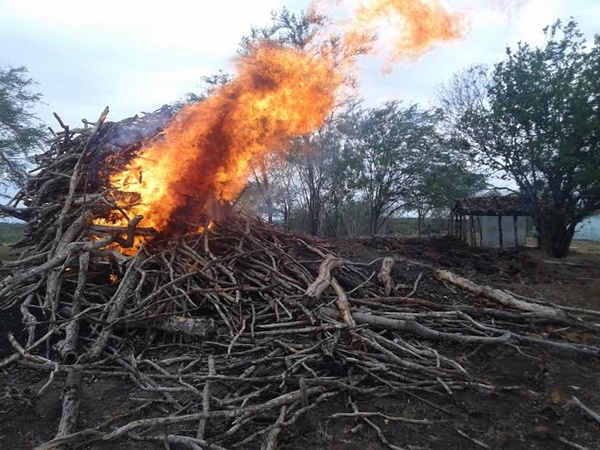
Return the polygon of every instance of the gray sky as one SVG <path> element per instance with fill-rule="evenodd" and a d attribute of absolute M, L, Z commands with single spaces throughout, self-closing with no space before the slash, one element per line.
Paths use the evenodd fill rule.
<path fill-rule="evenodd" d="M 51 113 L 56 110 L 70 126 L 78 126 L 82 117 L 94 121 L 106 104 L 111 108 L 110 120 L 117 120 L 145 111 L 150 111 L 178 99 L 186 92 L 195 90 L 201 76 L 228 69 L 240 38 L 247 33 L 252 25 L 261 25 L 268 22 L 271 10 L 286 6 L 294 12 L 307 6 L 308 0 L 274 0 L 162 1 L 104 0 L 100 3 L 65 0 L 0 0 L 0 66 L 27 66 L 46 102 L 37 112 L 41 119 L 55 126 Z M 600 0 L 520 0 L 521 6 L 513 9 L 490 8 L 483 5 L 500 4 L 499 0 L 470 0 L 476 6 L 470 15 L 470 31 L 464 40 L 444 45 L 415 60 L 397 64 L 390 75 L 381 74 L 382 61 L 370 58 L 363 61 L 361 92 L 369 104 L 395 98 L 415 102 L 427 102 L 433 99 L 436 88 L 456 71 L 473 64 L 494 62 L 503 57 L 505 47 L 523 39 L 534 44 L 542 41 L 541 29 L 558 18 L 575 17 L 585 33 L 590 36 L 600 31 Z"/>

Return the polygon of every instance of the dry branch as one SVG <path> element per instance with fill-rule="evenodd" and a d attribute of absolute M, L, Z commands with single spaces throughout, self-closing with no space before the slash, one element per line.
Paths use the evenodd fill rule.
<path fill-rule="evenodd" d="M 210 397 L 211 381 L 210 379 L 205 382 L 205 384 L 202 395 L 202 410 L 204 414 L 210 412 Z M 196 437 L 198 439 L 202 439 L 204 438 L 207 422 L 207 418 L 202 418 L 199 423 L 197 432 Z M 208 373 L 209 377 L 216 375 L 214 356 L 209 354 L 208 359 Z"/>
<path fill-rule="evenodd" d="M 575 396 L 573 396 L 571 400 L 572 404 L 573 404 L 577 406 L 590 417 L 598 423 L 600 424 L 600 414 L 597 413 L 585 405 Z"/>
<path fill-rule="evenodd" d="M 76 290 L 75 290 L 71 307 L 71 315 L 72 319 L 66 327 L 65 338 L 57 344 L 58 350 L 65 362 L 73 364 L 76 360 L 77 354 L 76 347 L 79 336 L 80 324 L 80 319 L 78 316 L 81 310 L 82 297 L 86 286 L 87 274 L 90 256 L 89 252 L 85 252 L 80 255 L 79 260 L 79 272 Z"/>
<path fill-rule="evenodd" d="M 144 261 L 146 257 L 143 251 L 140 251 L 129 266 L 119 285 L 118 289 L 107 304 L 108 312 L 105 319 L 106 325 L 98 337 L 94 345 L 88 353 L 84 356 L 86 361 L 98 359 L 105 348 L 112 333 L 114 324 L 121 314 L 124 306 L 130 295 L 134 292 L 141 275 L 138 270 L 140 264 Z"/>
<path fill-rule="evenodd" d="M 66 385 L 63 391 L 63 405 L 62 412 L 56 436 L 59 439 L 74 432 L 76 428 L 79 416 L 81 395 L 82 374 L 76 371 L 70 371 L 67 377 Z"/>
<path fill-rule="evenodd" d="M 307 288 L 304 294 L 304 299 L 306 306 L 312 306 L 317 303 L 324 292 L 329 286 L 331 282 L 332 272 L 344 264 L 343 260 L 333 255 L 327 255 L 323 262 L 321 263 L 318 276 L 314 282 Z"/>
<path fill-rule="evenodd" d="M 600 348 L 591 346 L 575 344 L 570 344 L 541 339 L 517 334 L 509 331 L 504 331 L 494 336 L 489 336 L 471 335 L 438 331 L 422 325 L 415 320 L 402 320 L 392 319 L 375 315 L 355 312 L 353 317 L 357 324 L 364 324 L 369 325 L 376 329 L 392 330 L 411 333 L 428 340 L 443 340 L 461 343 L 480 344 L 486 344 L 525 343 L 538 344 L 573 356 L 579 354 L 600 358 Z M 318 310 L 324 315 L 331 318 L 339 319 L 339 313 L 331 308 L 325 308 L 323 307 Z"/>
<path fill-rule="evenodd" d="M 384 287 L 385 296 L 389 296 L 395 289 L 396 285 L 391 275 L 391 270 L 394 263 L 394 258 L 387 257 L 383 260 L 380 271 L 378 275 L 378 279 Z"/>
<path fill-rule="evenodd" d="M 559 318 L 564 317 L 564 313 L 557 309 L 527 302 L 518 299 L 504 291 L 477 284 L 472 281 L 446 270 L 436 269 L 434 272 L 435 276 L 440 280 L 449 282 L 475 295 L 480 296 L 498 302 L 504 306 L 527 312 L 533 312 L 547 315 L 548 317 Z"/>

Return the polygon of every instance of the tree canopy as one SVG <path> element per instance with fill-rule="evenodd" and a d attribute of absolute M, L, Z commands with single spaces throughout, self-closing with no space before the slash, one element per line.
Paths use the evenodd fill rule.
<path fill-rule="evenodd" d="M 539 48 L 520 42 L 515 50 L 507 49 L 506 58 L 489 70 L 481 67 L 475 67 L 456 76 L 442 94 L 442 100 L 455 132 L 466 142 L 475 161 L 512 179 L 529 205 L 534 222 L 539 231 L 542 246 L 550 256 L 566 257 L 577 224 L 587 215 L 600 207 L 600 35 L 589 45 L 573 20 L 563 24 L 559 21 L 545 29 L 546 43 Z"/>
<path fill-rule="evenodd" d="M 32 111 L 35 105 L 40 101 L 41 95 L 31 90 L 35 85 L 34 81 L 28 77 L 28 70 L 24 67 L 8 67 L 0 70 L 0 163 L 1 183 L 5 186 L 12 183 L 21 184 L 25 179 L 27 175 L 25 170 L 28 156 L 39 146 L 44 135 L 43 128 Z"/>
<path fill-rule="evenodd" d="M 435 111 L 424 110 L 416 105 L 405 106 L 395 100 L 386 103 L 380 107 L 365 109 L 355 116 L 356 121 L 350 136 L 351 144 L 354 149 L 350 162 L 354 169 L 353 188 L 362 193 L 369 212 L 370 233 L 374 234 L 391 215 L 406 206 L 406 200 L 418 181 L 426 166 L 436 159 L 439 148 L 439 141 L 435 128 L 439 118 Z"/>

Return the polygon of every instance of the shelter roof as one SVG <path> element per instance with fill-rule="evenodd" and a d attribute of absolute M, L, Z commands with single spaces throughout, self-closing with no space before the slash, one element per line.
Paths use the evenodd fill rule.
<path fill-rule="evenodd" d="M 513 216 L 526 216 L 530 215 L 530 211 L 525 201 L 520 195 L 497 196 L 475 197 L 467 198 L 460 200 L 456 200 L 455 204 L 451 211 L 455 214 L 467 215 L 488 216 L 506 215 Z"/>

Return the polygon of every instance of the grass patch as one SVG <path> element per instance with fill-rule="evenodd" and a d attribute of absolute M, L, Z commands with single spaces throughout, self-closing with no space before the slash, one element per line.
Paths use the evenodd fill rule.
<path fill-rule="evenodd" d="M 20 223 L 16 223 L 0 222 L 0 244 L 8 244 L 16 242 L 22 238 L 24 229 L 24 224 Z"/>
<path fill-rule="evenodd" d="M 600 242 L 581 240 L 573 240 L 570 249 L 577 253 L 588 254 L 600 254 Z"/>
<path fill-rule="evenodd" d="M 23 237 L 24 224 L 20 223 L 14 223 L 0 222 L 0 261 L 14 258 L 17 253 L 16 251 L 9 247 L 9 245 L 18 241 Z"/>

